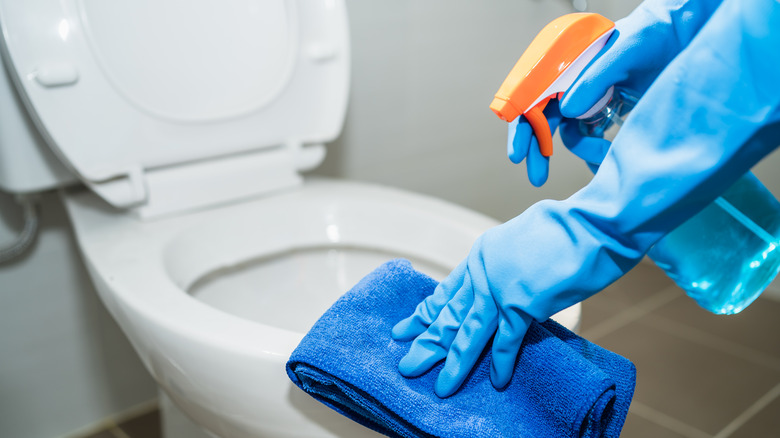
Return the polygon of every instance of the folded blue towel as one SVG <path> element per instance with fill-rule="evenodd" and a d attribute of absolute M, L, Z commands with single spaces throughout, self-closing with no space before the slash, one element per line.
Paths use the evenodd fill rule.
<path fill-rule="evenodd" d="M 617 437 L 624 423 L 635 385 L 635 367 L 630 361 L 579 337 L 553 321 L 532 325 L 525 338 L 512 380 L 505 389 L 498 391 L 491 385 L 489 375 L 490 355 L 488 347 L 458 393 L 444 400 L 433 393 L 434 382 L 442 365 L 417 378 L 404 378 L 397 370 L 397 364 L 409 349 L 410 343 L 393 341 L 390 334 L 394 324 L 411 314 L 418 302 L 433 291 L 438 282 L 412 268 L 408 261 L 399 259 L 386 263 L 367 276 L 341 298 L 321 317 L 292 354 L 287 364 L 287 373 L 294 383 L 318 400 L 344 415 L 372 429 L 392 437 Z"/>

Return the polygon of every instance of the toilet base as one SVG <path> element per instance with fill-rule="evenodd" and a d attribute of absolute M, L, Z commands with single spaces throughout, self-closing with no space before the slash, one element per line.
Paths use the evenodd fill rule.
<path fill-rule="evenodd" d="M 205 430 L 194 422 L 177 408 L 167 395 L 162 390 L 158 390 L 158 400 L 161 418 L 162 438 L 221 438 Z"/>

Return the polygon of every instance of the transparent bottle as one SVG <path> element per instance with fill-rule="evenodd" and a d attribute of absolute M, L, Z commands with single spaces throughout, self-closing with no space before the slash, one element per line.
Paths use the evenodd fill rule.
<path fill-rule="evenodd" d="M 732 314 L 740 312 L 756 299 L 774 279 L 780 270 L 780 203 L 752 173 L 748 172 L 719 197 L 700 212 L 669 233 L 650 249 L 648 256 L 691 297 L 702 307 L 716 314 Z M 600 112 L 580 121 L 580 131 L 584 135 L 612 140 L 638 100 L 627 90 L 615 89 L 611 98 Z"/>

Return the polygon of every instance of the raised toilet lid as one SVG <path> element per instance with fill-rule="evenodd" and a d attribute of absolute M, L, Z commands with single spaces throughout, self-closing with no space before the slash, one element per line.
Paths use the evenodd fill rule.
<path fill-rule="evenodd" d="M 111 204 L 120 207 L 148 204 L 158 186 L 158 198 L 173 190 L 174 200 L 193 183 L 202 198 L 226 179 L 235 180 L 233 190 L 265 184 L 284 185 L 296 182 L 298 170 L 317 165 L 324 155 L 322 149 L 301 147 L 330 141 L 338 135 L 343 121 L 348 90 L 348 41 L 346 15 L 342 0 L 262 0 L 230 1 L 191 0 L 106 2 L 98 0 L 0 0 L 0 21 L 5 35 L 3 56 L 23 92 L 28 108 L 52 147 L 83 181 Z M 203 171 L 204 159 L 218 164 Z"/>

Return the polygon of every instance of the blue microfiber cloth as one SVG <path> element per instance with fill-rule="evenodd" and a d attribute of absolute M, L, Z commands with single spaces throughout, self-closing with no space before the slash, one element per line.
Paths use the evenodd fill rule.
<path fill-rule="evenodd" d="M 391 328 L 400 320 L 410 315 L 420 301 L 433 292 L 438 282 L 412 268 L 411 262 L 399 259 L 384 264 L 368 275 L 335 303 L 316 323 L 292 354 L 287 364 L 287 373 L 295 384 L 326 405 L 365 426 L 392 437 L 617 437 L 624 423 L 635 386 L 635 367 L 630 361 L 583 339 L 551 320 L 540 324 L 534 323 L 527 333 L 510 385 L 498 392 L 492 385 L 489 377 L 490 355 L 488 347 L 458 393 L 444 400 L 433 393 L 434 381 L 443 364 L 420 377 L 408 379 L 398 374 L 397 364 L 409 349 L 410 342 L 397 342 L 391 339 Z"/>

